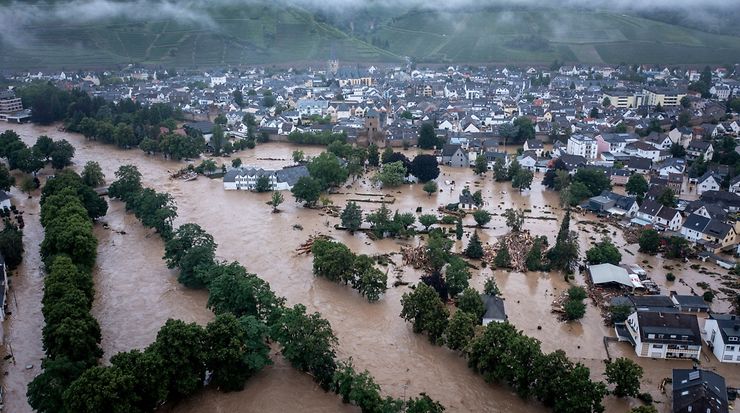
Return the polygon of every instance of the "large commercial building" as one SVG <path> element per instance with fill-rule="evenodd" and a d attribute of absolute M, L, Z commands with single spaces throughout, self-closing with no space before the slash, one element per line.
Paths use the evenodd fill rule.
<path fill-rule="evenodd" d="M 14 92 L 11 90 L 2 90 L 0 93 L 0 114 L 9 114 L 21 111 L 23 110 L 23 106 L 21 98 L 16 97 Z"/>
<path fill-rule="evenodd" d="M 648 89 L 643 89 L 644 100 L 643 103 L 650 106 L 655 106 L 660 105 L 664 107 L 669 106 L 679 106 L 681 99 L 687 94 L 676 89 L 662 88 L 652 88 Z"/>

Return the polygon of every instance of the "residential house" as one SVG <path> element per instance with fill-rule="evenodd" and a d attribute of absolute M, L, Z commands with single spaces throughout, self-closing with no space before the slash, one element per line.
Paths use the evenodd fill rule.
<path fill-rule="evenodd" d="M 680 212 L 673 208 L 664 206 L 656 201 L 645 199 L 637 212 L 636 216 L 641 222 L 635 221 L 635 223 L 646 225 L 650 224 L 659 229 L 667 229 L 673 231 L 679 231 L 681 227 L 682 219 Z"/>
<path fill-rule="evenodd" d="M 486 151 L 480 156 L 485 156 L 487 161 L 488 169 L 493 170 L 496 161 L 500 159 L 504 162 L 504 166 L 508 168 L 511 163 L 511 158 L 505 152 L 500 152 Z"/>
<path fill-rule="evenodd" d="M 654 223 L 658 228 L 664 228 L 668 230 L 676 232 L 680 230 L 681 226 L 683 220 L 680 212 L 673 208 L 669 207 L 663 206 L 658 214 Z"/>
<path fill-rule="evenodd" d="M 663 160 L 667 157 L 663 150 L 659 149 L 652 145 L 645 142 L 639 141 L 630 144 L 625 148 L 625 152 L 630 155 L 637 156 L 637 157 L 650 159 L 651 161 L 656 162 Z"/>
<path fill-rule="evenodd" d="M 710 171 L 707 171 L 706 173 L 697 179 L 697 194 L 700 195 L 708 191 L 716 191 L 720 190 L 720 186 L 722 179 Z"/>
<path fill-rule="evenodd" d="M 630 176 L 631 176 L 631 172 L 627 169 L 612 169 L 611 171 L 610 180 L 612 185 L 621 186 L 625 186 L 628 181 Z"/>
<path fill-rule="evenodd" d="M 703 337 L 708 346 L 720 362 L 731 363 L 740 363 L 740 316 L 728 314 L 710 314 L 705 321 L 703 331 Z"/>
<path fill-rule="evenodd" d="M 613 215 L 622 216 L 634 217 L 639 209 L 639 205 L 634 197 L 626 196 L 607 191 L 603 191 L 600 195 L 589 199 L 586 204 L 586 208 L 597 213 L 599 212 L 608 213 Z"/>
<path fill-rule="evenodd" d="M 740 175 L 738 175 L 730 182 L 729 191 L 736 194 L 740 193 Z"/>
<path fill-rule="evenodd" d="M 530 151 L 534 151 L 536 155 L 536 157 L 542 157 L 544 150 L 544 145 L 539 141 L 535 139 L 530 139 L 526 141 L 525 142 L 523 148 L 524 152 Z"/>
<path fill-rule="evenodd" d="M 716 219 L 711 219 L 703 231 L 703 238 L 699 241 L 707 250 L 714 251 L 719 251 L 726 250 L 733 246 L 736 242 L 736 234 L 735 227 Z"/>
<path fill-rule="evenodd" d="M 672 142 L 673 143 L 679 144 L 685 148 L 688 146 L 693 136 L 693 133 L 691 129 L 687 127 L 677 127 L 668 132 L 668 135 Z"/>
<path fill-rule="evenodd" d="M 703 239 L 704 230 L 711 219 L 697 214 L 688 214 L 687 220 L 683 224 L 680 231 L 681 235 L 689 241 L 695 243 Z"/>
<path fill-rule="evenodd" d="M 650 183 L 651 187 L 656 185 L 669 188 L 676 194 L 680 194 L 682 190 L 684 174 L 670 173 L 666 176 L 662 176 L 658 175 L 651 176 Z"/>
<path fill-rule="evenodd" d="M 477 205 L 475 200 L 470 192 L 467 186 L 461 193 L 458 198 L 458 202 L 461 209 L 466 209 L 468 210 L 477 209 Z"/>
<path fill-rule="evenodd" d="M 673 402 L 672 413 L 728 413 L 728 393 L 725 380 L 722 376 L 711 371 L 698 369 L 674 369 L 672 374 Z"/>
<path fill-rule="evenodd" d="M 644 141 L 649 144 L 660 150 L 670 149 L 672 144 L 673 143 L 668 135 L 663 133 L 653 132 L 646 137 Z"/>
<path fill-rule="evenodd" d="M 670 297 L 672 301 L 679 310 L 683 312 L 709 312 L 710 308 L 709 304 L 704 300 L 702 296 L 694 295 L 680 295 L 674 291 L 670 291 Z"/>
<path fill-rule="evenodd" d="M 570 174 L 575 174 L 577 171 L 577 169 L 586 165 L 586 158 L 580 155 L 574 155 L 567 153 L 558 158 L 564 163 L 564 164 Z"/>
<path fill-rule="evenodd" d="M 731 212 L 736 212 L 740 210 L 740 194 L 723 191 L 714 191 L 710 190 L 701 194 L 701 200 L 708 204 L 712 204 L 717 205 Z"/>
<path fill-rule="evenodd" d="M 650 172 L 652 163 L 651 159 L 633 156 L 631 156 L 627 162 L 626 166 L 628 170 L 639 174 L 646 175 Z"/>
<path fill-rule="evenodd" d="M 699 157 L 703 157 L 703 159 L 708 161 L 712 159 L 714 153 L 714 149 L 711 143 L 709 142 L 694 139 L 691 141 L 686 149 L 687 154 L 686 155 L 687 159 L 692 160 L 698 159 Z"/>
<path fill-rule="evenodd" d="M 445 144 L 441 151 L 441 162 L 442 164 L 454 167 L 469 167 L 470 163 L 467 152 L 458 144 Z"/>
<path fill-rule="evenodd" d="M 642 357 L 660 358 L 665 359 L 669 358 L 700 359 L 702 343 L 698 321 L 695 315 L 689 314 L 643 311 L 636 311 L 629 316 L 624 324 L 627 333 L 626 337 L 622 335 L 623 331 L 617 331 L 620 341 L 627 340 L 633 344 L 637 356 Z"/>
<path fill-rule="evenodd" d="M 630 307 L 632 311 L 629 313 L 636 311 L 651 311 L 674 312 L 678 311 L 670 297 L 662 295 L 635 295 L 630 294 L 626 295 L 613 297 L 608 304 L 613 307 L 620 306 Z"/>
<path fill-rule="evenodd" d="M 681 158 L 674 158 L 672 157 L 654 165 L 653 169 L 657 171 L 660 176 L 667 176 L 670 174 L 684 174 L 686 167 L 686 161 Z"/>
<path fill-rule="evenodd" d="M 517 160 L 521 166 L 521 167 L 530 171 L 535 172 L 537 168 L 537 160 L 538 162 L 537 156 L 534 151 L 525 151 L 522 155 L 517 157 Z"/>
<path fill-rule="evenodd" d="M 308 117 L 316 115 L 319 116 L 323 116 L 326 114 L 329 107 L 329 101 L 325 100 L 307 99 L 299 99 L 297 103 L 297 110 L 302 117 Z"/>
<path fill-rule="evenodd" d="M 485 312 L 482 319 L 482 323 L 484 326 L 492 322 L 501 323 L 508 321 L 508 317 L 505 311 L 504 303 L 501 297 L 486 294 L 482 294 L 481 297 L 483 301 L 485 309 Z"/>

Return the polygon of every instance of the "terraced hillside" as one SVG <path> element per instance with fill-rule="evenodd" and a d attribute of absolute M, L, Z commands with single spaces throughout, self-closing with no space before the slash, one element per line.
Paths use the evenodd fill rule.
<path fill-rule="evenodd" d="M 18 40 L 17 44 L 0 44 L 0 69 L 104 67 L 132 63 L 153 64 L 178 67 L 209 66 L 228 64 L 255 64 L 312 61 L 317 59 L 323 61 L 333 54 L 339 59 L 354 61 L 386 61 L 399 59 L 389 52 L 382 50 L 349 35 L 331 25 L 317 21 L 312 14 L 294 8 L 280 9 L 269 6 L 253 6 L 246 7 L 222 7 L 212 10 L 199 21 L 179 21 L 172 19 L 160 19 L 155 15 L 147 21 L 113 19 L 92 24 L 73 24 L 61 22 L 39 24 L 25 28 L 28 36 Z"/>
<path fill-rule="evenodd" d="M 740 37 L 713 34 L 643 18 L 608 12 L 554 10 L 486 10 L 449 12 L 407 11 L 395 17 L 387 10 L 375 15 L 363 12 L 355 15 L 350 23 L 296 8 L 278 7 L 269 3 L 261 5 L 251 2 L 238 5 L 198 8 L 197 18 L 181 19 L 157 15 L 133 18 L 113 17 L 74 23 L 74 19 L 33 21 L 22 28 L 22 33 L 0 43 L 0 70 L 102 68 L 132 63 L 181 67 L 204 67 L 228 64 L 256 64 L 320 62 L 334 56 L 345 62 L 400 62 L 407 56 L 422 62 L 516 63 L 527 62 L 549 63 L 556 59 L 568 62 L 597 63 L 655 63 L 672 64 L 737 63 L 740 52 Z"/>
<path fill-rule="evenodd" d="M 447 14 L 414 11 L 388 21 L 372 35 L 390 43 L 390 50 L 397 54 L 413 56 L 422 61 L 437 62 L 465 61 L 470 62 L 549 62 L 555 59 L 586 63 L 726 63 L 734 63 L 740 58 L 740 37 L 717 35 L 637 17 L 614 13 L 544 10 L 540 11 L 481 11 Z"/>

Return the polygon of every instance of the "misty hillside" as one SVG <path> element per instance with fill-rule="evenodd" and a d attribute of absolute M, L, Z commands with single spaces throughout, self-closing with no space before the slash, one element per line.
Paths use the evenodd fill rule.
<path fill-rule="evenodd" d="M 403 10 L 369 2 L 363 7 L 345 15 L 324 11 L 309 12 L 307 8 L 279 6 L 273 3 L 231 1 L 178 3 L 136 0 L 91 0 L 91 4 L 76 0 L 18 5 L 8 0 L 0 0 L 0 25 L 9 28 L 0 39 L 0 69 L 8 70 L 32 68 L 45 69 L 99 68 L 132 63 L 181 67 L 202 67 L 227 64 L 261 64 L 301 62 L 324 62 L 332 56 L 346 62 L 401 62 L 407 56 L 421 62 L 441 63 L 516 62 L 548 63 L 556 59 L 584 63 L 729 63 L 740 54 L 740 37 L 716 34 L 623 13 L 526 8 L 500 8 L 421 11 L 410 8 Z"/>

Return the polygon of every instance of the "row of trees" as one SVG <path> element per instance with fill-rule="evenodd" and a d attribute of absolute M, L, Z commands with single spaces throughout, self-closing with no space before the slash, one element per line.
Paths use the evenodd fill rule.
<path fill-rule="evenodd" d="M 542 353 L 539 341 L 525 335 L 509 323 L 490 323 L 484 327 L 480 327 L 480 318 L 485 310 L 479 294 L 475 290 L 468 288 L 459 297 L 457 310 L 451 318 L 447 309 L 435 289 L 422 282 L 417 285 L 413 292 L 403 294 L 401 317 L 411 322 L 416 333 L 426 333 L 433 343 L 446 345 L 467 358 L 469 367 L 481 375 L 489 382 L 501 382 L 509 385 L 523 398 L 534 397 L 556 412 L 582 412 L 586 413 L 603 411 L 602 400 L 607 393 L 606 385 L 590 380 L 590 370 L 579 363 L 572 363 L 561 350 L 547 354 Z M 618 380 L 618 384 L 634 384 L 634 375 Z M 495 284 L 488 283 L 487 293 L 496 294 Z M 636 384 L 639 390 L 639 376 Z"/>
<path fill-rule="evenodd" d="M 347 247 L 343 244 L 323 239 L 317 239 L 313 244 L 311 250 L 314 257 L 313 262 L 313 271 L 315 275 L 324 277 L 331 281 L 350 285 L 371 302 L 379 301 L 380 297 L 387 289 L 387 275 L 375 267 L 375 263 L 373 258 L 364 254 L 356 255 Z"/>
<path fill-rule="evenodd" d="M 0 135 L 0 157 L 7 158 L 10 170 L 17 169 L 27 173 L 35 173 L 44 167 L 46 163 L 50 163 L 54 169 L 60 170 L 71 164 L 75 151 L 74 147 L 70 143 L 65 140 L 54 141 L 50 138 L 44 135 L 39 137 L 33 146 L 29 147 L 21 140 L 19 135 L 15 131 L 7 130 Z"/>
<path fill-rule="evenodd" d="M 96 365 L 103 352 L 100 347 L 101 333 L 98 322 L 91 314 L 94 291 L 92 268 L 96 260 L 97 240 L 93 234 L 92 219 L 106 214 L 107 206 L 101 198 L 102 205 L 87 198 L 92 188 L 86 186 L 78 175 L 71 171 L 65 171 L 58 176 L 50 180 L 44 188 L 41 201 L 41 223 L 45 230 L 45 236 L 41 245 L 41 253 L 47 272 L 44 282 L 44 294 L 42 300 L 42 313 L 46 322 L 42 332 L 43 345 L 46 356 L 42 363 L 43 372 L 29 384 L 27 395 L 30 405 L 38 412 L 62 412 L 83 411 L 77 409 L 78 399 L 71 385 L 88 369 Z"/>
<path fill-rule="evenodd" d="M 135 166 L 129 165 L 123 165 L 115 174 L 117 179 L 109 187 L 109 196 L 123 200 L 126 204 L 127 210 L 132 210 L 145 226 L 154 229 L 166 239 L 170 238 L 173 230 L 172 223 L 177 214 L 174 201 L 168 193 L 160 193 L 148 188 L 143 188 L 141 181 L 141 174 Z"/>
<path fill-rule="evenodd" d="M 23 100 L 24 106 L 32 108 L 31 114 L 33 123 L 48 124 L 59 121 L 64 121 L 66 128 L 71 131 L 88 134 L 94 131 L 92 135 L 124 147 L 134 147 L 146 137 L 155 138 L 159 135 L 159 126 L 165 126 L 172 130 L 176 128 L 176 121 L 183 118 L 180 110 L 168 104 L 143 105 L 130 99 L 124 99 L 116 103 L 106 101 L 100 97 L 92 97 L 84 91 L 77 89 L 71 91 L 61 90 L 49 82 L 36 82 L 18 89 L 18 94 Z M 103 122 L 98 133 L 98 122 Z M 122 124 L 130 128 L 118 128 Z M 115 133 L 121 135 L 116 138 Z M 89 120 L 82 123 L 85 118 Z"/>
<path fill-rule="evenodd" d="M 143 139 L 139 144 L 139 148 L 147 154 L 153 154 L 160 153 L 172 159 L 179 160 L 189 158 L 196 158 L 205 150 L 205 140 L 201 135 L 192 133 L 183 135 L 178 133 L 168 132 L 154 139 L 148 137 Z"/>
<path fill-rule="evenodd" d="M 160 401 L 180 398 L 191 394 L 200 388 L 207 371 L 212 373 L 212 383 L 225 391 L 240 389 L 246 380 L 268 362 L 265 344 L 268 339 L 280 344 L 282 354 L 294 367 L 311 375 L 324 390 L 332 390 L 342 395 L 344 401 L 358 405 L 363 412 L 442 412 L 443 408 L 424 395 L 406 402 L 381 396 L 379 387 L 367 372 L 358 373 L 351 369 L 351 363 L 341 363 L 336 357 L 337 340 L 328 321 L 316 313 L 307 313 L 305 307 L 299 304 L 291 308 L 285 306 L 285 299 L 276 295 L 267 283 L 236 262 L 229 263 L 217 261 L 215 257 L 216 244 L 213 237 L 196 224 L 184 224 L 172 232 L 170 237 L 164 233 L 166 266 L 179 269 L 179 281 L 191 288 L 207 288 L 209 292 L 208 305 L 217 316 L 215 323 L 222 319 L 227 326 L 207 327 L 205 336 L 197 332 L 197 326 L 170 320 L 163 330 L 173 323 L 182 334 L 160 346 L 156 342 L 151 347 L 170 351 L 166 357 L 178 366 L 170 371 L 185 370 L 185 375 L 172 375 L 165 383 L 175 384 L 170 392 L 153 392 L 160 380 L 150 380 L 143 370 L 132 370 L 138 383 L 145 383 L 141 387 L 153 389 L 147 394 L 158 394 Z M 110 186 L 117 189 L 113 195 L 129 203 L 136 203 L 136 188 L 141 186 L 134 167 L 128 165 L 120 168 L 116 175 L 119 179 Z M 116 392 L 105 392 L 106 403 L 113 403 L 130 394 L 126 388 Z M 215 339 L 207 334 L 209 329 L 219 333 Z M 189 350 L 204 352 L 202 356 Z"/>

